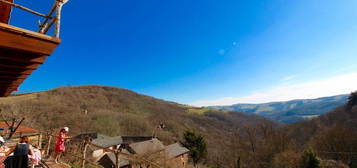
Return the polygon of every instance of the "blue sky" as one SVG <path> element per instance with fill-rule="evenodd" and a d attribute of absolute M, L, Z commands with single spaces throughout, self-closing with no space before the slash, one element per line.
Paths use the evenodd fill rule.
<path fill-rule="evenodd" d="M 297 1 L 285 0 L 155 0 L 148 1 L 136 0 L 120 0 L 100 1 L 86 1 L 70 0 L 63 9 L 61 36 L 63 42 L 41 67 L 30 76 L 20 88 L 20 92 L 40 91 L 62 86 L 96 84 L 122 87 L 159 98 L 181 103 L 197 105 L 229 104 L 243 102 L 254 103 L 301 98 L 310 98 L 350 92 L 357 89 L 357 81 L 349 78 L 357 77 L 357 13 L 355 0 L 301 0 Z M 37 17 L 15 10 L 12 17 L 12 24 L 20 27 L 36 30 Z M 44 0 L 29 1 L 17 0 L 18 3 L 46 13 L 51 6 L 52 1 Z"/>

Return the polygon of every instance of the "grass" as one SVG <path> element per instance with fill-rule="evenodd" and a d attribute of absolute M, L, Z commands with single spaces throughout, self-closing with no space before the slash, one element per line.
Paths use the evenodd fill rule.
<path fill-rule="evenodd" d="M 205 114 L 205 113 L 210 111 L 212 109 L 206 108 L 192 108 L 188 109 L 188 112 L 191 113 L 201 115 Z"/>

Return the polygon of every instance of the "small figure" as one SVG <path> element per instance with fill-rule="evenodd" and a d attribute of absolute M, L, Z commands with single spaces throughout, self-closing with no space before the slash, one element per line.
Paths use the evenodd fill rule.
<path fill-rule="evenodd" d="M 61 129 L 57 138 L 57 142 L 55 148 L 55 163 L 58 163 L 59 159 L 60 159 L 61 155 L 65 150 L 65 144 L 64 144 L 66 140 L 72 138 L 65 135 L 68 133 L 69 129 L 68 127 L 63 127 L 65 128 Z"/>

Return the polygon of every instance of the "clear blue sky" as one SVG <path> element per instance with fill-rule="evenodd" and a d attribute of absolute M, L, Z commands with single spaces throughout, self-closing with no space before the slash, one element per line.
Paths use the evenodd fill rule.
<path fill-rule="evenodd" d="M 357 72 L 357 0 L 195 0 L 127 0 L 91 1 L 71 0 L 63 8 L 61 36 L 63 42 L 45 64 L 32 74 L 20 88 L 20 92 L 39 91 L 69 85 L 81 85 L 94 84 L 116 86 L 133 90 L 137 92 L 168 100 L 189 104 L 205 105 L 204 100 L 247 97 L 262 92 L 266 93 L 277 87 L 287 87 L 319 81 Z M 18 26 L 35 30 L 38 17 L 15 10 L 12 17 L 12 24 Z M 52 0 L 37 0 L 33 1 L 17 0 L 18 3 L 45 13 L 51 8 Z M 261 101 L 271 101 L 267 98 Z"/>

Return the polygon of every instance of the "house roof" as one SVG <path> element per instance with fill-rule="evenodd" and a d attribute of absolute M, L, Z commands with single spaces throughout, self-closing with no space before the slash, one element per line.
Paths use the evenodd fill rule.
<path fill-rule="evenodd" d="M 176 143 L 169 145 L 165 147 L 165 152 L 168 156 L 169 159 L 171 159 L 184 154 L 189 152 L 189 150 L 181 145 L 180 143 Z"/>
<path fill-rule="evenodd" d="M 92 139 L 99 139 L 110 138 L 110 137 L 103 134 L 97 133 L 81 133 L 83 134 L 76 135 L 76 136 L 72 138 L 72 140 L 75 139 L 79 139 L 81 140 L 86 138 L 87 137 L 88 137 Z"/>
<path fill-rule="evenodd" d="M 128 146 L 136 153 L 134 154 L 142 155 L 149 154 L 153 153 L 158 152 L 165 149 L 165 147 L 162 142 L 155 138 L 153 138 L 153 139 L 141 142 L 133 143 Z"/>
<path fill-rule="evenodd" d="M 153 139 L 151 138 L 153 137 L 139 136 L 118 136 L 114 137 L 98 138 L 93 140 L 92 143 L 96 145 L 100 146 L 104 148 L 106 148 L 117 145 L 122 144 L 128 144 L 145 141 Z"/>
<path fill-rule="evenodd" d="M 92 142 L 94 144 L 101 147 L 106 148 L 121 144 L 123 143 L 122 137 L 120 136 L 116 136 L 118 137 L 113 137 L 101 138 L 93 139 Z"/>
<path fill-rule="evenodd" d="M 116 163 L 116 158 L 114 153 L 108 153 L 104 155 L 103 156 L 101 159 L 104 157 L 108 157 L 114 166 Z M 120 160 L 120 167 L 126 166 L 130 164 L 129 160 L 121 157 Z"/>
<path fill-rule="evenodd" d="M 34 133 L 38 133 L 41 132 L 37 130 L 29 127 L 20 125 L 16 131 L 15 133 L 20 133 L 29 134 Z M 5 132 L 6 131 L 9 129 L 8 125 L 4 122 L 0 122 L 0 128 L 3 128 Z M 16 123 L 15 126 L 16 128 Z"/>
<path fill-rule="evenodd" d="M 111 147 L 113 146 L 123 144 L 129 144 L 142 141 L 151 140 L 152 138 L 153 137 L 145 136 L 122 136 L 110 137 L 102 134 L 96 133 L 84 133 L 86 134 L 81 134 L 74 137 L 74 139 L 81 140 L 82 140 L 87 137 L 89 137 L 93 140 L 91 142 L 96 145 L 105 148 Z"/>

